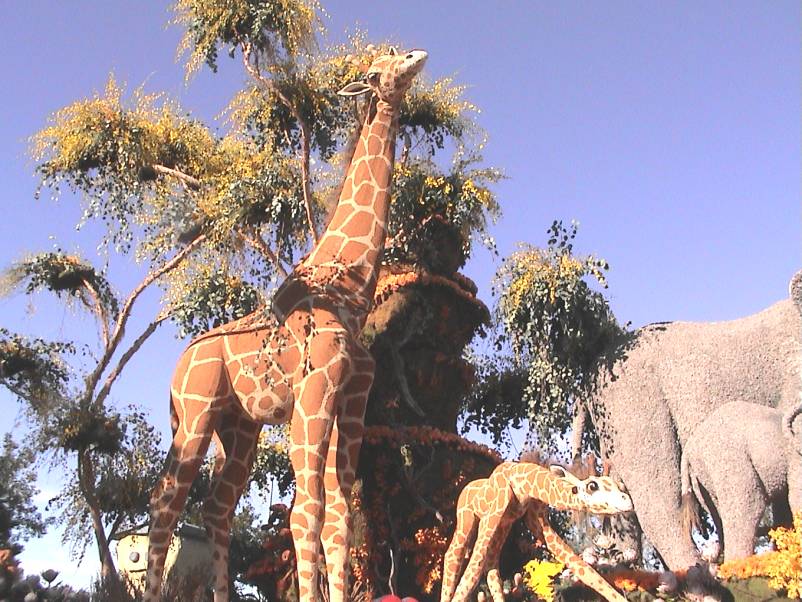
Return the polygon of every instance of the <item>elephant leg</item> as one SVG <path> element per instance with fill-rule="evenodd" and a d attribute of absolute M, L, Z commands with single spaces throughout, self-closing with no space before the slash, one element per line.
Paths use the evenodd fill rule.
<path fill-rule="evenodd" d="M 754 553 L 755 539 L 759 523 L 765 511 L 766 505 L 765 499 L 757 494 L 746 499 L 736 500 L 732 498 L 720 501 L 718 510 L 721 520 L 723 535 L 724 561 L 748 557 Z"/>
<path fill-rule="evenodd" d="M 644 533 L 664 563 L 671 569 L 682 569 L 697 563 L 698 554 L 690 534 L 682 528 L 683 522 L 679 476 L 679 455 L 676 442 L 670 442 L 665 447 L 674 447 L 673 451 L 664 449 L 657 453 L 660 459 L 654 458 L 653 468 L 642 473 L 624 470 L 619 462 L 619 467 L 633 502 L 638 521 Z"/>

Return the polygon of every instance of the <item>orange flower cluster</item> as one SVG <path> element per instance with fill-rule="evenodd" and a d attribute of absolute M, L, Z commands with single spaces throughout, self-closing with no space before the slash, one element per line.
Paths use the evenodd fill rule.
<path fill-rule="evenodd" d="M 378 306 L 388 300 L 392 294 L 403 288 L 414 285 L 426 286 L 431 285 L 437 285 L 450 289 L 453 293 L 474 305 L 480 306 L 483 311 L 487 311 L 484 303 L 475 297 L 476 286 L 470 279 L 458 273 L 453 274 L 450 278 L 444 276 L 433 274 L 423 270 L 416 270 L 393 274 L 388 274 L 382 277 L 378 283 L 374 298 L 374 305 Z"/>
<path fill-rule="evenodd" d="M 435 585 L 442 581 L 442 559 L 448 547 L 449 539 L 439 526 L 417 530 L 414 536 L 414 541 L 404 540 L 401 544 L 401 548 L 414 554 L 414 563 L 417 568 L 416 581 L 422 588 L 425 593 L 431 593 Z"/>
<path fill-rule="evenodd" d="M 607 581 L 620 590 L 627 592 L 631 592 L 636 590 L 648 592 L 655 592 L 659 584 L 659 573 L 642 570 L 617 569 L 609 573 L 606 573 L 602 575 Z"/>
<path fill-rule="evenodd" d="M 786 590 L 789 598 L 799 598 L 802 594 L 802 510 L 794 514 L 794 523 L 791 529 L 780 527 L 768 532 L 778 550 L 723 563 L 719 568 L 718 576 L 723 579 L 747 579 L 753 577 L 768 577 L 768 585 L 776 590 Z"/>
<path fill-rule="evenodd" d="M 350 550 L 351 562 L 351 569 L 353 577 L 353 591 L 362 591 L 369 592 L 372 599 L 373 585 L 367 570 L 369 555 L 369 546 L 368 542 L 364 542 L 358 546 L 352 546 Z"/>
<path fill-rule="evenodd" d="M 255 585 L 271 599 L 281 599 L 292 586 L 296 571 L 296 561 L 292 536 L 289 526 L 289 509 L 283 504 L 273 504 L 271 508 L 269 531 L 264 540 L 262 546 L 264 556 L 249 566 L 246 573 L 246 580 Z"/>
<path fill-rule="evenodd" d="M 779 552 L 775 551 L 770 551 L 761 554 L 755 555 L 740 559 L 731 560 L 727 561 L 720 565 L 717 573 L 719 578 L 724 579 L 748 579 L 754 577 L 758 577 L 767 576 L 769 567 L 778 561 Z"/>
<path fill-rule="evenodd" d="M 366 429 L 363 440 L 364 444 L 376 445 L 380 443 L 384 445 L 391 444 L 395 447 L 405 444 L 421 443 L 427 445 L 445 445 L 460 452 L 477 454 L 485 457 L 496 463 L 500 463 L 502 459 L 499 453 L 487 446 L 469 441 L 458 435 L 427 426 L 408 427 L 400 429 L 394 429 L 388 426 L 373 426 Z"/>

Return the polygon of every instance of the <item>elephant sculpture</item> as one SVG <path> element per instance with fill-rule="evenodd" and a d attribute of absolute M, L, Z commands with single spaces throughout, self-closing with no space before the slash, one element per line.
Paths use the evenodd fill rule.
<path fill-rule="evenodd" d="M 699 424 L 719 406 L 733 399 L 789 411 L 800 399 L 800 355 L 802 351 L 802 274 L 800 270 L 790 282 L 790 298 L 781 301 L 756 314 L 735 320 L 710 323 L 675 322 L 649 325 L 632 334 L 624 351 L 614 349 L 617 359 L 601 372 L 598 391 L 582 404 L 597 432 L 602 457 L 610 462 L 630 493 L 640 527 L 665 565 L 673 569 L 684 568 L 698 561 L 698 554 L 690 536 L 682 527 L 680 464 L 683 446 Z M 639 551 L 640 537 L 629 541 Z"/>
<path fill-rule="evenodd" d="M 698 507 L 703 505 L 713 520 L 725 560 L 747 557 L 753 553 L 758 524 L 768 504 L 772 504 L 774 518 L 790 523 L 790 513 L 802 510 L 802 442 L 793 427 L 794 420 L 802 411 L 801 404 L 785 415 L 777 409 L 739 401 L 721 405 L 700 423 L 686 442 L 682 452 L 681 473 L 684 512 L 687 518 L 687 529 L 699 524 Z"/>

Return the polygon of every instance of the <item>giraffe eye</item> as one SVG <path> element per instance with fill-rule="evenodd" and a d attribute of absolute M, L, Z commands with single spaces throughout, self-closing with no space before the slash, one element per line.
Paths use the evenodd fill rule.
<path fill-rule="evenodd" d="M 372 72 L 367 75 L 367 79 L 369 83 L 375 85 L 379 83 L 380 75 L 378 72 Z"/>
<path fill-rule="evenodd" d="M 591 493 L 594 493 L 599 490 L 599 484 L 594 481 L 590 481 L 587 485 L 587 491 Z"/>

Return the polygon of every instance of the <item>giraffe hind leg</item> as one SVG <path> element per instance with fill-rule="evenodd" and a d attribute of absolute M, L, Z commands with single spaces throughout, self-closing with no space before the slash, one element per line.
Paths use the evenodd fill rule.
<path fill-rule="evenodd" d="M 249 480 L 261 426 L 248 418 L 233 405 L 221 415 L 215 438 L 217 446 L 214 469 L 210 490 L 203 504 L 203 518 L 212 548 L 212 571 L 214 578 L 214 602 L 229 602 L 229 555 L 231 523 L 236 505 Z"/>
<path fill-rule="evenodd" d="M 156 602 L 159 596 L 167 551 L 179 516 L 184 507 L 190 487 L 199 470 L 209 446 L 216 416 L 216 412 L 210 409 L 207 404 L 195 401 L 183 402 L 198 414 L 198 419 L 180 424 L 174 436 L 172 445 L 159 481 L 151 497 L 151 518 L 149 532 L 148 572 L 146 593 L 143 602 Z"/>
<path fill-rule="evenodd" d="M 149 535 L 147 579 L 143 602 L 158 602 L 160 593 L 167 551 L 178 518 L 185 505 L 190 486 L 197 474 L 208 449 L 211 438 L 216 426 L 221 400 L 229 397 L 230 387 L 222 369 L 223 365 L 214 348 L 214 340 L 205 344 L 192 346 L 181 357 L 175 371 L 171 393 L 171 426 L 174 430 L 173 440 L 161 476 L 151 496 L 151 515 Z"/>

